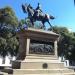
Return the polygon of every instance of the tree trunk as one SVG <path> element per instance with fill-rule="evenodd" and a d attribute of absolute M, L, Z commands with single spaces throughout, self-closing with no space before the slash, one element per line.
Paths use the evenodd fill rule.
<path fill-rule="evenodd" d="M 5 64 L 5 57 L 3 57 L 2 64 Z"/>

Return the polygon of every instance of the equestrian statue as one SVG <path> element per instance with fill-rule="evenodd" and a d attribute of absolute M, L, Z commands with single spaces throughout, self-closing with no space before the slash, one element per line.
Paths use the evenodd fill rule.
<path fill-rule="evenodd" d="M 32 9 L 34 8 L 29 4 L 30 5 L 25 4 L 24 6 L 22 3 L 22 9 L 24 13 L 28 13 L 28 18 L 29 18 L 32 25 L 34 28 L 34 22 L 37 21 L 41 21 L 43 25 L 43 28 L 45 28 L 45 22 L 48 22 L 52 30 L 53 28 L 49 21 L 51 18 L 52 20 L 55 19 L 54 16 L 47 14 L 46 14 L 42 12 L 40 3 L 38 3 L 38 5 L 36 9 Z"/>

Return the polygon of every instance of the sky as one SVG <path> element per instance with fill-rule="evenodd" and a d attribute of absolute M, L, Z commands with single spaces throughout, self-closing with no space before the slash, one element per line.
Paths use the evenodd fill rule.
<path fill-rule="evenodd" d="M 70 30 L 74 32 L 75 32 L 75 10 L 74 1 L 72 0 L 0 0 L 0 8 L 4 8 L 6 6 L 10 6 L 14 11 L 16 15 L 19 20 L 21 19 L 25 19 L 26 16 L 27 18 L 27 14 L 23 13 L 21 5 L 26 3 L 31 4 L 31 5 L 34 9 L 37 7 L 38 1 L 40 3 L 42 7 L 41 7 L 44 13 L 47 13 L 54 16 L 56 18 L 54 20 L 50 20 L 51 24 L 54 26 L 59 26 L 66 27 Z M 49 26 L 46 22 L 46 26 L 49 27 Z"/>

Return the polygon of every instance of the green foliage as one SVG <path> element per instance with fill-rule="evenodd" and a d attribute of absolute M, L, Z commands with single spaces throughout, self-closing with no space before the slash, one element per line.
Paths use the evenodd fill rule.
<path fill-rule="evenodd" d="M 13 25 L 17 26 L 18 24 L 18 20 L 16 16 L 15 15 L 14 11 L 11 9 L 13 8 L 11 8 L 7 6 L 8 7 L 2 8 L 0 10 L 0 24 L 6 23 L 4 24 L 15 26 Z"/>
<path fill-rule="evenodd" d="M 4 58 L 6 56 L 7 52 L 6 48 L 7 44 L 6 39 L 5 39 L 1 37 L 0 38 L 0 53 Z"/>
<path fill-rule="evenodd" d="M 23 27 L 21 26 L 25 24 L 26 25 L 29 27 L 32 27 L 33 29 L 33 25 L 31 23 L 29 18 L 24 18 L 26 19 L 21 19 L 19 22 L 19 28 Z M 35 23 L 34 28 L 39 29 L 43 29 L 42 25 L 43 24 L 39 22 L 35 22 L 34 25 Z"/>
<path fill-rule="evenodd" d="M 8 54 L 12 55 L 10 56 L 17 55 L 18 47 L 19 47 L 19 43 L 17 39 L 15 29 L 18 24 L 18 20 L 16 16 L 15 15 L 14 11 L 11 9 L 13 8 L 7 7 L 3 8 L 1 8 L 0 11 L 0 55 L 4 57 Z"/>
<path fill-rule="evenodd" d="M 75 60 L 75 33 L 73 32 L 69 32 L 69 30 L 65 27 L 59 27 L 55 26 L 54 28 L 53 26 L 53 31 L 58 34 L 60 35 L 58 45 L 58 55 L 61 56 L 61 55 L 65 56 L 66 59 Z"/>
<path fill-rule="evenodd" d="M 54 26 L 53 28 L 53 32 L 58 33 L 56 34 L 65 33 L 69 33 L 68 29 L 66 27 L 62 27 Z M 51 28 L 47 29 L 50 30 L 50 29 Z"/>
<path fill-rule="evenodd" d="M 25 23 L 28 27 L 32 27 L 32 25 L 29 18 L 25 18 Z"/>
<path fill-rule="evenodd" d="M 10 29 L 4 28 L 2 30 L 1 28 L 0 37 L 0 53 L 3 57 L 7 55 L 8 53 L 12 55 L 10 56 L 16 55 L 18 50 L 19 43 L 17 39 L 15 34 L 13 32 L 12 33 Z"/>
<path fill-rule="evenodd" d="M 18 39 L 17 41 L 16 37 L 12 37 L 12 38 L 7 39 L 7 46 L 8 52 L 12 55 L 10 56 L 16 55 L 18 50 L 19 44 Z"/>

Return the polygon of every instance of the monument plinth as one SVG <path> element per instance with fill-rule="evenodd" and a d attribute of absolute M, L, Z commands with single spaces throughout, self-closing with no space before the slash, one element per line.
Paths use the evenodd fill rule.
<path fill-rule="evenodd" d="M 17 35 L 19 38 L 20 45 L 19 49 L 19 53 L 17 59 L 18 60 L 23 60 L 28 56 L 35 56 L 40 57 L 38 56 L 43 57 L 51 57 L 51 56 L 55 58 L 57 58 L 57 43 L 59 35 L 51 31 L 45 31 L 36 29 L 28 28 L 27 30 L 23 30 L 17 33 Z"/>
<path fill-rule="evenodd" d="M 25 69 L 29 68 L 34 69 L 35 67 L 39 69 L 41 68 L 42 69 L 44 64 L 49 67 L 46 68 L 52 68 L 50 64 L 49 66 L 49 63 L 54 64 L 53 62 L 57 62 L 58 61 L 57 58 L 57 43 L 59 36 L 59 35 L 51 31 L 46 31 L 39 29 L 28 28 L 27 30 L 22 30 L 17 33 L 17 35 L 19 38 L 20 45 L 19 48 L 19 52 L 17 56 L 17 60 L 15 62 L 14 60 L 13 67 L 14 68 L 18 68 Z M 29 67 L 32 66 L 33 65 L 33 67 Z M 57 65 L 56 63 L 55 65 Z"/>
<path fill-rule="evenodd" d="M 59 35 L 51 31 L 46 31 L 39 29 L 35 29 L 29 28 L 26 30 L 22 30 L 17 33 L 17 35 L 19 38 L 20 45 L 19 47 L 19 51 L 17 57 L 18 58 L 14 61 L 13 62 L 12 67 L 13 69 L 11 71 L 13 75 L 49 75 L 47 74 L 52 75 L 62 75 L 60 74 L 64 75 L 66 73 L 73 73 L 73 70 L 66 69 L 64 68 L 64 64 L 58 61 L 57 50 L 57 43 L 59 36 Z"/>

